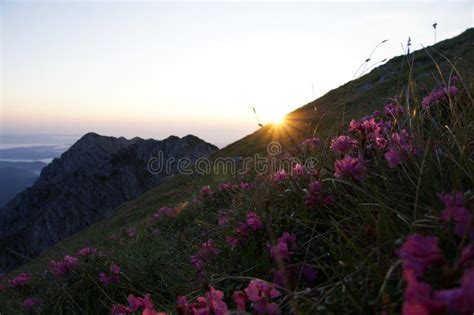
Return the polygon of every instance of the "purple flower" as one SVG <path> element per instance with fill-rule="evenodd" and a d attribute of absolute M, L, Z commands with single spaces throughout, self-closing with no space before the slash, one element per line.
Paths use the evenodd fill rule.
<path fill-rule="evenodd" d="M 80 249 L 77 254 L 82 257 L 86 257 L 94 255 L 97 253 L 97 249 L 92 247 L 85 247 L 81 249 Z"/>
<path fill-rule="evenodd" d="M 230 220 L 228 211 L 222 210 L 221 209 L 218 213 L 218 224 L 219 226 L 223 226 L 228 224 Z"/>
<path fill-rule="evenodd" d="M 232 184 L 228 183 L 221 183 L 220 185 L 219 183 L 218 189 L 221 191 L 230 191 L 234 189 L 232 188 L 234 188 Z"/>
<path fill-rule="evenodd" d="M 348 153 L 358 146 L 358 141 L 348 136 L 342 135 L 338 137 L 333 139 L 332 139 L 330 147 L 332 151 L 336 152 L 334 153 L 346 154 Z"/>
<path fill-rule="evenodd" d="M 316 138 L 310 138 L 306 139 L 302 142 L 302 146 L 308 148 L 314 148 L 318 147 L 321 143 L 321 141 L 320 139 L 315 137 Z"/>
<path fill-rule="evenodd" d="M 298 163 L 297 163 L 293 166 L 292 171 L 292 175 L 295 176 L 303 176 L 305 173 L 306 172 L 304 166 Z"/>
<path fill-rule="evenodd" d="M 66 255 L 62 260 L 58 261 L 50 261 L 49 266 L 51 273 L 57 277 L 61 277 L 72 270 L 73 269 L 78 265 L 78 258 L 71 256 Z"/>
<path fill-rule="evenodd" d="M 446 309 L 449 314 L 474 314 L 474 268 L 464 272 L 461 282 L 461 286 L 457 288 L 450 289 L 437 291 L 434 294 L 434 298 L 435 300 L 444 302 Z"/>
<path fill-rule="evenodd" d="M 386 116 L 397 116 L 405 112 L 401 106 L 395 103 L 387 103 L 389 104 L 385 104 L 384 111 Z"/>
<path fill-rule="evenodd" d="M 433 90 L 429 95 L 424 97 L 422 101 L 422 106 L 425 110 L 426 109 L 430 108 L 432 105 L 437 104 L 442 101 L 444 101 L 448 100 L 449 96 L 455 96 L 459 91 L 457 87 L 455 86 L 449 86 L 447 87 L 439 87 Z"/>
<path fill-rule="evenodd" d="M 228 314 L 228 308 L 226 304 L 223 300 L 224 295 L 222 291 L 217 290 L 210 286 L 210 291 L 206 292 L 204 297 L 197 297 L 197 303 L 193 304 L 191 307 L 193 311 L 193 314 L 205 314 L 224 315 Z"/>
<path fill-rule="evenodd" d="M 178 212 L 178 209 L 173 208 L 169 207 L 161 207 L 153 216 L 153 218 L 158 219 L 162 218 L 163 217 L 169 217 L 173 218 L 177 216 Z"/>
<path fill-rule="evenodd" d="M 199 250 L 196 254 L 191 256 L 191 262 L 193 266 L 197 269 L 199 273 L 203 273 L 205 271 L 207 258 L 208 259 L 219 254 L 219 250 L 215 247 L 214 242 L 211 238 L 207 241 L 202 243 Z"/>
<path fill-rule="evenodd" d="M 384 157 L 387 161 L 390 168 L 394 168 L 398 165 L 399 165 L 401 161 L 399 152 L 394 148 L 390 148 L 384 155 Z"/>
<path fill-rule="evenodd" d="M 455 222 L 454 229 L 454 234 L 460 237 L 466 236 L 473 241 L 474 237 L 474 214 L 469 209 L 464 206 L 464 198 L 463 193 L 459 192 L 453 192 L 449 194 L 437 194 L 438 198 L 444 203 L 445 209 L 441 213 L 441 220 L 444 222 L 450 222 L 451 220 Z"/>
<path fill-rule="evenodd" d="M 335 172 L 334 176 L 338 178 L 343 177 L 347 177 L 357 181 L 361 180 L 365 177 L 367 172 L 365 162 L 362 157 L 355 158 L 355 157 L 347 156 L 340 160 L 336 160 L 335 165 Z"/>
<path fill-rule="evenodd" d="M 429 285 L 425 283 L 419 282 L 415 274 L 414 270 L 410 269 L 406 269 L 403 273 L 405 281 L 407 282 L 407 286 L 404 293 L 404 302 L 402 310 L 402 315 L 428 315 L 434 312 L 439 312 L 443 310 L 443 303 L 432 299 L 432 289 Z"/>
<path fill-rule="evenodd" d="M 20 287 L 24 286 L 28 283 L 31 278 L 31 275 L 28 273 L 20 273 L 14 278 L 9 280 L 9 286 L 12 287 Z"/>
<path fill-rule="evenodd" d="M 255 185 L 251 183 L 243 182 L 244 181 L 240 182 L 239 187 L 241 190 L 246 191 L 251 190 L 255 188 Z"/>
<path fill-rule="evenodd" d="M 279 184 L 284 182 L 288 179 L 288 175 L 284 169 L 278 171 L 272 176 L 272 180 L 277 183 Z"/>
<path fill-rule="evenodd" d="M 213 195 L 213 192 L 209 185 L 205 185 L 207 186 L 203 186 L 200 190 L 200 194 L 203 196 L 209 196 Z"/>
<path fill-rule="evenodd" d="M 443 255 L 438 246 L 438 241 L 437 237 L 424 237 L 418 234 L 413 234 L 408 237 L 398 252 L 398 254 L 403 261 L 403 266 L 405 270 L 409 269 L 414 271 L 416 277 L 422 276 L 427 269 L 431 266 L 443 262 Z"/>
<path fill-rule="evenodd" d="M 248 212 L 247 215 L 246 224 L 254 231 L 255 231 L 262 228 L 263 226 L 262 222 L 259 216 L 254 212 Z"/>
<path fill-rule="evenodd" d="M 288 260 L 293 255 L 297 248 L 296 236 L 285 231 L 282 236 L 278 239 L 275 245 L 271 246 L 270 251 L 272 258 L 276 261 L 284 261 Z"/>
<path fill-rule="evenodd" d="M 261 314 L 276 315 L 281 313 L 281 312 L 277 304 L 270 301 L 278 297 L 282 294 L 274 288 L 274 286 L 268 283 L 261 280 L 252 280 L 244 291 L 252 303 L 253 308 L 257 314 Z"/>

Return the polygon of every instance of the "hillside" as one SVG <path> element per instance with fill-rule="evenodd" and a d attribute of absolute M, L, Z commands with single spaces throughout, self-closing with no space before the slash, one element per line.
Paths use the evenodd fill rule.
<path fill-rule="evenodd" d="M 46 314 L 107 314 L 156 313 L 153 309 L 180 314 L 226 314 L 228 309 L 264 314 L 400 314 L 467 314 L 472 313 L 473 253 L 474 227 L 472 194 L 474 167 L 473 154 L 474 28 L 458 36 L 406 56 L 396 57 L 365 75 L 288 114 L 284 126 L 268 125 L 211 155 L 214 160 L 220 157 L 243 157 L 265 152 L 269 141 L 279 141 L 284 152 L 276 158 L 295 157 L 304 163 L 312 158 L 317 160 L 317 172 L 310 172 L 297 163 L 264 174 L 251 169 L 237 176 L 221 173 L 197 176 L 174 175 L 163 180 L 161 185 L 118 207 L 113 215 L 62 241 L 33 261 L 7 275 L 9 281 L 27 271 L 26 280 L 11 283 L 0 298 L 0 310 L 10 313 L 24 308 Z M 58 265 L 65 271 L 58 276 Z M 451 215 L 454 209 L 463 216 Z"/>
<path fill-rule="evenodd" d="M 411 78 L 414 85 L 410 87 L 410 93 L 416 93 L 420 95 L 413 95 L 414 100 L 419 100 L 421 96 L 428 93 L 436 83 L 439 83 L 439 71 L 449 75 L 453 70 L 450 64 L 455 64 L 457 70 L 462 77 L 469 78 L 474 77 L 474 57 L 472 53 L 474 44 L 474 29 L 471 28 L 454 38 L 443 41 L 424 49 L 418 50 L 408 55 L 399 56 L 391 59 L 383 65 L 377 67 L 367 74 L 330 91 L 323 96 L 293 111 L 286 116 L 286 126 L 283 131 L 276 131 L 270 124 L 216 152 L 216 156 L 224 156 L 251 155 L 256 152 L 264 152 L 269 141 L 275 140 L 288 147 L 297 142 L 314 135 L 322 137 L 339 133 L 353 117 L 360 117 L 372 112 L 395 97 L 405 97 L 407 80 Z M 474 90 L 473 82 L 466 82 L 470 91 Z M 435 67 L 435 62 L 440 68 Z"/>

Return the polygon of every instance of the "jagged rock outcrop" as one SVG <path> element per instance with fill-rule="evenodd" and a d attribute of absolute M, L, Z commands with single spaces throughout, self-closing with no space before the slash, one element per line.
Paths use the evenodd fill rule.
<path fill-rule="evenodd" d="M 161 141 L 136 138 L 130 140 L 119 138 L 101 136 L 94 133 L 88 133 L 79 140 L 67 151 L 44 168 L 35 184 L 18 195 L 0 210 L 0 273 L 10 270 L 24 263 L 64 238 L 71 235 L 96 222 L 113 214 L 116 207 L 125 202 L 136 198 L 148 190 L 160 184 L 164 177 L 176 172 L 176 162 L 168 171 L 164 170 L 158 174 L 151 174 L 147 168 L 147 164 L 150 158 L 161 153 L 163 159 L 172 158 L 178 159 L 186 157 L 193 161 L 200 157 L 207 156 L 218 148 L 192 135 L 181 138 L 173 136 Z"/>

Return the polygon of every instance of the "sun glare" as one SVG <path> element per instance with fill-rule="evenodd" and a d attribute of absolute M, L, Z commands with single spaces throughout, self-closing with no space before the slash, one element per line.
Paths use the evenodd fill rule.
<path fill-rule="evenodd" d="M 268 122 L 271 123 L 278 125 L 283 124 L 285 120 L 286 116 L 286 114 L 278 113 L 277 112 L 270 114 L 268 118 Z"/>

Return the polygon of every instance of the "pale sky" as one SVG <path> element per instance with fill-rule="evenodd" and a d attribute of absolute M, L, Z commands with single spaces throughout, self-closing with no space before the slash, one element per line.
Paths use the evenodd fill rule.
<path fill-rule="evenodd" d="M 401 44 L 411 35 L 413 50 L 434 42 L 432 23 L 438 22 L 437 40 L 453 37 L 473 25 L 473 1 L 340 2 L 195 2 L 57 1 L 2 1 L 0 5 L 1 15 L 1 133 L 18 133 L 81 134 L 91 131 L 106 135 L 163 139 L 171 134 L 179 136 L 194 134 L 221 147 L 255 130 L 257 126 L 252 110 L 255 105 L 262 122 L 269 122 L 311 101 L 319 96 L 351 79 L 359 66 L 379 42 L 388 39 L 373 55 L 374 62 L 402 54 Z"/>

